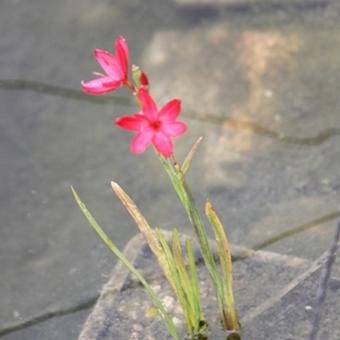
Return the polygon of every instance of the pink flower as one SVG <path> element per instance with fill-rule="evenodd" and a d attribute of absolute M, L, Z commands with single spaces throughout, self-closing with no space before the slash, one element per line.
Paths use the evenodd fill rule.
<path fill-rule="evenodd" d="M 122 128 L 128 130 L 133 131 L 135 134 L 131 144 L 131 151 L 136 154 L 143 153 L 149 145 L 153 144 L 156 149 L 165 157 L 171 157 L 173 150 L 172 138 L 182 135 L 187 130 L 187 126 L 182 121 L 176 121 L 176 119 L 180 113 L 181 105 L 180 100 L 174 99 L 170 101 L 159 110 L 147 90 L 141 88 L 138 95 L 141 106 L 141 111 L 131 116 L 123 116 L 116 119 L 115 123 Z"/>
<path fill-rule="evenodd" d="M 82 81 L 81 83 L 83 91 L 89 94 L 96 95 L 104 94 L 114 90 L 122 86 L 126 83 L 127 79 L 128 65 L 128 47 L 125 38 L 120 36 L 115 40 L 115 44 L 116 56 L 106 50 L 96 49 L 94 51 L 94 55 L 97 61 L 105 72 L 105 74 L 93 73 L 100 76 L 98 78 L 88 81 Z"/>

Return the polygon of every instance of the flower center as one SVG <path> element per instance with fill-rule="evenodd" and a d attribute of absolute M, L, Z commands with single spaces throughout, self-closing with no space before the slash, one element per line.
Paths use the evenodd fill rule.
<path fill-rule="evenodd" d="M 150 122 L 150 127 L 155 130 L 160 130 L 161 125 L 161 121 L 157 120 L 156 121 Z"/>

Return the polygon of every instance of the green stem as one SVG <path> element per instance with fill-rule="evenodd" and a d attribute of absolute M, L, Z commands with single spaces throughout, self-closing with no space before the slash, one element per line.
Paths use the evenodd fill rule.
<path fill-rule="evenodd" d="M 220 310 L 223 310 L 223 306 L 221 298 L 223 294 L 223 288 L 214 257 L 211 250 L 206 232 L 206 229 L 203 223 L 191 193 L 185 181 L 185 177 L 178 164 L 177 163 L 173 165 L 170 160 L 166 159 L 161 156 L 159 156 L 161 163 L 169 176 L 173 186 L 185 210 L 197 236 L 200 246 L 203 258 L 214 285 Z"/>

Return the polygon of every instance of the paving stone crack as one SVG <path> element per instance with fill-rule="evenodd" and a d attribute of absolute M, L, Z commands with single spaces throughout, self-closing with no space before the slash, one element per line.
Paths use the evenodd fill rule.
<path fill-rule="evenodd" d="M 340 211 L 335 211 L 310 221 L 308 221 L 302 224 L 295 227 L 289 229 L 272 237 L 258 243 L 252 246 L 252 249 L 256 250 L 260 250 L 269 246 L 286 238 L 290 237 L 294 235 L 310 229 L 318 226 L 322 224 L 336 219 L 340 217 Z"/>
<path fill-rule="evenodd" d="M 6 324 L 0 328 L 0 337 L 1 337 L 10 333 L 21 330 L 53 318 L 75 313 L 84 310 L 88 309 L 94 306 L 100 294 L 96 294 L 72 306 L 57 308 L 52 308 L 41 313 L 26 319 L 20 320 L 20 321 Z"/>
<path fill-rule="evenodd" d="M 108 96 L 90 96 L 83 93 L 82 91 L 78 90 L 49 84 L 41 82 L 22 79 L 0 79 L 0 89 L 9 90 L 24 90 L 36 92 L 50 95 L 79 100 L 86 101 L 93 103 L 100 104 L 108 104 L 131 105 L 131 101 L 129 98 L 121 96 L 116 96 L 112 97 Z"/>
<path fill-rule="evenodd" d="M 241 120 L 233 117 L 229 117 L 214 115 L 207 113 L 192 112 L 182 114 L 190 119 L 208 122 L 222 126 L 227 124 L 236 129 L 247 130 L 260 135 L 265 136 L 286 144 L 309 146 L 314 146 L 319 145 L 336 136 L 340 136 L 340 127 L 334 127 L 328 128 L 310 137 L 302 137 L 288 136 L 276 131 L 274 131 L 262 126 L 251 120 Z M 27 90 L 55 96 L 85 101 L 100 105 L 114 104 L 126 106 L 132 105 L 132 102 L 128 98 L 115 96 L 115 97 L 105 96 L 107 97 L 99 96 L 101 97 L 89 96 L 78 90 L 52 85 L 46 83 L 21 79 L 0 79 L 0 89 L 7 90 Z"/>
<path fill-rule="evenodd" d="M 319 145 L 323 143 L 329 139 L 335 136 L 340 135 L 340 128 L 328 128 L 311 137 L 300 137 L 288 136 L 278 132 L 271 130 L 260 125 L 253 121 L 247 120 L 242 120 L 235 118 L 231 117 L 227 117 L 217 116 L 209 114 L 202 114 L 193 113 L 189 114 L 184 114 L 191 118 L 199 120 L 206 121 L 220 125 L 228 124 L 236 129 L 247 130 L 251 131 L 257 134 L 265 136 L 287 144 L 303 145 L 308 146 L 312 146 Z"/>

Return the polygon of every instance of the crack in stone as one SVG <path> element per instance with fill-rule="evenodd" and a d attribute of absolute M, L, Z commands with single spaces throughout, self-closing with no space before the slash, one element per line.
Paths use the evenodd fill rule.
<path fill-rule="evenodd" d="M 83 301 L 73 306 L 62 308 L 58 308 L 47 310 L 42 313 L 29 318 L 12 323 L 6 325 L 0 328 L 0 337 L 1 337 L 10 333 L 21 330 L 53 318 L 75 313 L 84 310 L 88 309 L 94 306 L 100 294 L 95 295 L 90 297 Z"/>
<path fill-rule="evenodd" d="M 273 237 L 267 239 L 252 246 L 252 249 L 256 250 L 260 250 L 269 246 L 284 239 L 292 236 L 296 234 L 307 230 L 318 226 L 321 224 L 331 221 L 340 217 L 340 211 L 335 211 L 333 212 L 328 214 L 320 217 L 311 221 L 306 222 L 298 226 L 289 229 Z"/>
<path fill-rule="evenodd" d="M 314 146 L 319 145 L 336 136 L 340 135 L 340 128 L 328 128 L 311 137 L 303 137 L 305 138 L 284 135 L 284 134 L 271 130 L 260 125 L 255 122 L 248 120 L 241 120 L 231 117 L 226 117 L 214 115 L 207 113 L 190 112 L 192 113 L 182 113 L 190 119 L 213 123 L 219 125 L 228 124 L 235 129 L 248 130 L 260 135 L 265 136 L 286 144 L 302 145 L 307 146 Z M 114 104 L 130 106 L 131 102 L 128 98 L 115 96 L 116 97 L 102 96 L 98 97 L 85 95 L 82 91 L 48 84 L 41 82 L 33 81 L 22 79 L 0 79 L 0 89 L 9 90 L 28 90 L 60 97 L 69 98 L 91 102 L 92 103 L 104 105 L 109 104 Z"/>
<path fill-rule="evenodd" d="M 52 85 L 45 83 L 37 81 L 33 81 L 22 79 L 0 79 L 0 89 L 9 90 L 27 90 L 40 93 L 67 98 L 86 101 L 98 104 L 109 104 L 130 105 L 131 101 L 129 98 L 121 96 L 109 97 L 111 96 L 90 96 L 83 93 L 82 91 L 64 87 Z"/>

